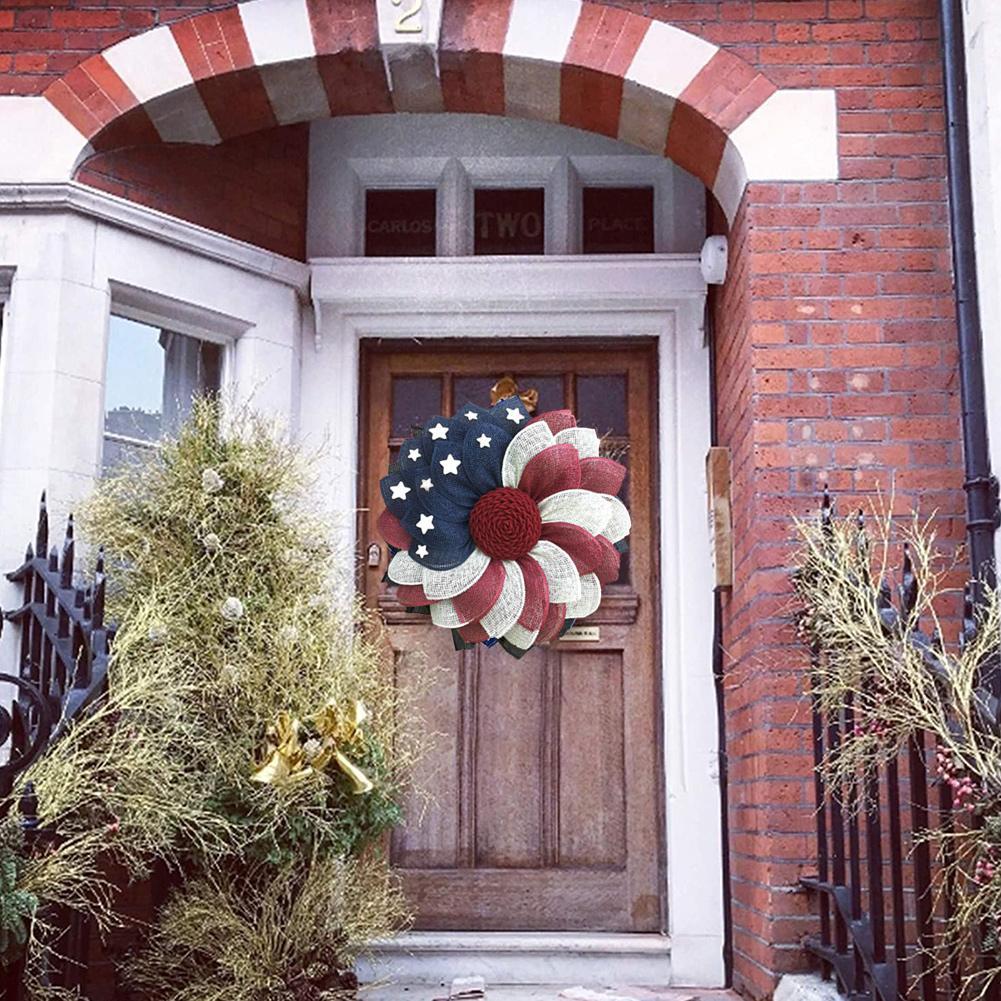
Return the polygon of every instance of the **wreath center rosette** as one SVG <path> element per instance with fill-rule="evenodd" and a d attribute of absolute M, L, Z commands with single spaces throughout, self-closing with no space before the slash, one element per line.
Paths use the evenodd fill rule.
<path fill-rule="evenodd" d="M 386 579 L 397 586 L 398 599 L 408 607 L 429 611 L 433 624 L 451 630 L 458 649 L 475 643 L 498 644 L 514 656 L 559 637 L 574 621 L 593 613 L 601 602 L 602 586 L 617 580 L 631 516 L 618 496 L 626 474 L 624 465 L 600 455 L 596 430 L 578 426 L 572 412 L 558 409 L 531 418 L 520 398 L 510 397 L 489 408 L 467 403 L 453 418 L 434 417 L 402 445 L 397 462 L 379 484 L 386 507 L 377 524 L 392 553 Z"/>

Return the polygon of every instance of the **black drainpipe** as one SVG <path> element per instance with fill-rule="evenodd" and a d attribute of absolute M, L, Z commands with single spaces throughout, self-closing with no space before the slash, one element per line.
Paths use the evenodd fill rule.
<path fill-rule="evenodd" d="M 961 394 L 968 547 L 973 577 L 993 588 L 996 583 L 994 536 L 999 523 L 998 480 L 991 472 L 986 408 L 982 332 L 979 310 L 966 84 L 965 42 L 961 0 L 940 0 L 945 108 L 947 127 L 949 206 L 956 309 Z"/>

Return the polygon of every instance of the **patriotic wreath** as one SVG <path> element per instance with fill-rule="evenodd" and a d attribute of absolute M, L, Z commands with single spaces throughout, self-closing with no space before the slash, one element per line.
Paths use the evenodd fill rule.
<path fill-rule="evenodd" d="M 575 621 L 597 610 L 604 585 L 616 581 L 630 523 L 629 511 L 617 496 L 627 471 L 620 463 L 599 455 L 599 439 L 594 429 L 578 427 L 570 410 L 551 411 L 532 418 L 519 397 L 509 397 L 489 408 L 467 403 L 453 418 L 435 417 L 401 446 L 399 457 L 380 485 L 386 507 L 377 524 L 392 553 L 386 579 L 398 586 L 398 598 L 406 607 L 429 611 L 433 624 L 452 630 L 457 650 L 478 643 L 499 644 L 517 658 L 534 646 L 560 637 Z"/>

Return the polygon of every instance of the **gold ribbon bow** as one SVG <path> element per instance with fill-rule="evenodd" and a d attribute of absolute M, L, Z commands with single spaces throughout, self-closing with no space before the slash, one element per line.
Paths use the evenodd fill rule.
<path fill-rule="evenodd" d="M 355 700 L 346 713 L 331 699 L 310 721 L 317 736 L 307 734 L 300 720 L 283 711 L 267 730 L 263 764 L 257 766 L 251 776 L 252 781 L 279 786 L 297 783 L 316 775 L 328 778 L 328 769 L 333 765 L 349 778 L 354 794 L 365 794 L 372 790 L 374 784 L 365 774 L 340 748 L 361 744 L 365 739 L 360 727 L 369 715 L 363 702 Z"/>

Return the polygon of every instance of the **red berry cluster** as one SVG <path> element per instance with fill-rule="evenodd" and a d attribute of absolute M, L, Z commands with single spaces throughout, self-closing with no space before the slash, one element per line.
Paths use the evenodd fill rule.
<path fill-rule="evenodd" d="M 954 808 L 958 810 L 973 811 L 980 796 L 981 789 L 968 774 L 964 774 L 964 769 L 956 763 L 950 751 L 941 745 L 936 745 L 936 770 L 939 778 L 949 786 L 952 791 Z"/>

